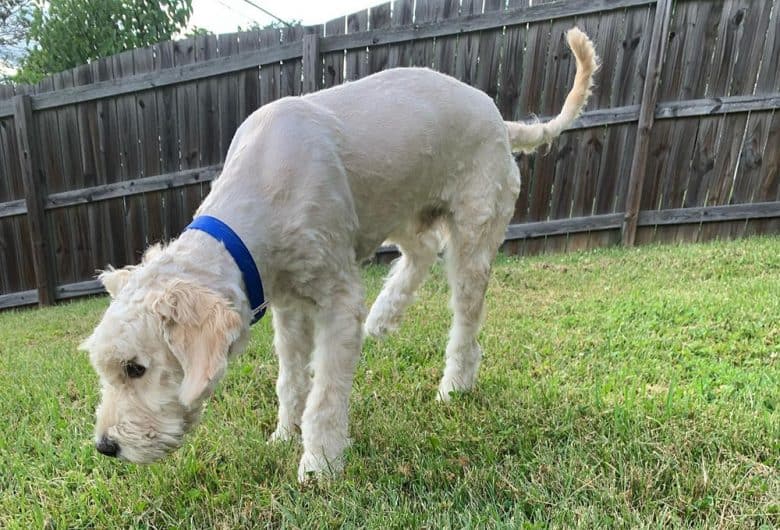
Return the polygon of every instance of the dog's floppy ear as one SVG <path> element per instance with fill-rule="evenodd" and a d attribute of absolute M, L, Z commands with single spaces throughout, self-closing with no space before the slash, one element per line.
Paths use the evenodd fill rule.
<path fill-rule="evenodd" d="M 112 298 L 116 298 L 129 279 L 136 266 L 130 266 L 120 269 L 116 269 L 109 265 L 107 269 L 101 272 L 98 276 L 98 278 L 104 286 Z"/>
<path fill-rule="evenodd" d="M 183 405 L 190 408 L 194 402 L 210 394 L 215 383 L 221 378 L 226 368 L 229 348 L 241 335 L 243 321 L 238 312 L 231 307 L 227 301 L 216 293 L 206 288 L 185 281 L 174 281 L 165 291 L 154 298 L 151 302 L 152 311 L 161 318 L 164 325 L 166 339 L 174 355 L 181 365 L 184 372 L 179 398 Z"/>

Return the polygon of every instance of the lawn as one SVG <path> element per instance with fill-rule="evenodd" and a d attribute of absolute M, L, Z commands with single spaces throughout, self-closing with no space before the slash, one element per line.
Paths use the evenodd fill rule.
<path fill-rule="evenodd" d="M 477 389 L 444 405 L 434 401 L 448 329 L 447 286 L 438 265 L 397 334 L 381 342 L 367 341 L 357 375 L 351 409 L 352 444 L 341 480 L 302 487 L 295 481 L 300 446 L 265 444 L 275 424 L 275 365 L 269 318 L 254 327 L 249 351 L 234 361 L 198 429 L 175 455 L 150 467 L 130 465 L 100 456 L 92 447 L 92 423 L 98 388 L 87 358 L 75 348 L 96 323 L 109 300 L 99 297 L 49 308 L 0 313 L 0 528 L 235 528 L 240 527 L 345 528 L 777 528 L 780 524 L 780 237 L 684 246 L 647 247 L 497 261 L 488 295 L 488 316 L 480 339 L 486 352 Z M 375 297 L 387 268 L 375 265 L 364 271 L 370 298 Z"/>

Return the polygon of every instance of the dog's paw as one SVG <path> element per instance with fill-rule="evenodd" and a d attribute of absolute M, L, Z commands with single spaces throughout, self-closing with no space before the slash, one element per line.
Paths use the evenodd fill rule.
<path fill-rule="evenodd" d="M 314 480 L 327 480 L 332 479 L 339 475 L 343 469 L 343 458 L 326 459 L 323 455 L 319 456 L 309 452 L 304 452 L 299 464 L 298 475 L 298 479 L 300 483 L 307 483 Z"/>
<path fill-rule="evenodd" d="M 301 437 L 300 430 L 297 426 L 293 426 L 292 428 L 284 426 L 277 426 L 276 430 L 270 435 L 268 442 L 271 443 L 281 443 L 295 441 L 299 441 Z"/>
<path fill-rule="evenodd" d="M 436 401 L 445 403 L 451 401 L 453 393 L 462 392 L 466 392 L 472 389 L 473 385 L 473 381 L 469 384 L 463 384 L 462 380 L 453 378 L 449 378 L 445 376 L 442 380 L 439 386 L 436 398 Z"/>
<path fill-rule="evenodd" d="M 369 317 L 363 327 L 363 338 L 370 337 L 376 340 L 384 338 L 387 335 L 397 330 L 399 326 L 399 323 L 393 323 L 376 319 L 372 319 Z"/>

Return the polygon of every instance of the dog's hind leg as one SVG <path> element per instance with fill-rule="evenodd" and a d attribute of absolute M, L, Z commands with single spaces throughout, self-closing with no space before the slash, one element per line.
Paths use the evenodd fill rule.
<path fill-rule="evenodd" d="M 292 307 L 281 308 L 273 307 L 274 347 L 279 360 L 279 373 L 276 386 L 276 390 L 279 402 L 278 420 L 276 429 L 270 437 L 270 441 L 281 441 L 293 438 L 300 432 L 301 419 L 311 383 L 308 367 L 313 349 L 313 323 L 311 317 L 304 308 Z"/>
<path fill-rule="evenodd" d="M 440 244 L 440 238 L 436 230 L 429 229 L 419 234 L 415 234 L 402 238 L 395 238 L 402 255 L 393 265 L 382 290 L 371 308 L 364 327 L 364 331 L 367 336 L 380 337 L 387 333 L 395 330 L 399 325 L 404 311 L 409 304 L 413 302 L 416 290 L 426 277 L 437 256 Z"/>
<path fill-rule="evenodd" d="M 301 482 L 306 481 L 309 474 L 330 476 L 341 471 L 343 464 L 343 451 L 348 445 L 348 406 L 355 368 L 359 359 L 362 343 L 361 324 L 365 315 L 363 292 L 359 270 L 355 263 L 348 272 L 340 272 L 341 280 L 328 286 L 329 297 L 319 302 L 315 320 L 315 344 L 312 359 L 313 380 L 302 418 L 302 432 L 304 451 L 299 466 L 298 477 Z"/>
<path fill-rule="evenodd" d="M 461 204 L 454 204 L 450 228 L 450 238 L 446 253 L 448 279 L 451 289 L 451 306 L 453 313 L 453 320 L 446 352 L 445 368 L 440 384 L 437 399 L 445 401 L 450 400 L 450 392 L 470 390 L 475 383 L 482 353 L 477 337 L 482 323 L 484 300 L 490 274 L 492 261 L 504 237 L 507 224 L 511 217 L 519 185 L 519 175 L 513 161 L 509 156 L 510 166 L 498 175 L 506 175 L 506 180 L 494 181 L 473 190 L 473 194 L 464 194 Z M 497 185 L 500 181 L 505 185 Z"/>

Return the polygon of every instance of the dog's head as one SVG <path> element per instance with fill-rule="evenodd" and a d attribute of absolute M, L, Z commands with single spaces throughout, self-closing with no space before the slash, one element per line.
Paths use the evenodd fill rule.
<path fill-rule="evenodd" d="M 242 337 L 243 323 L 238 312 L 221 296 L 206 287 L 190 282 L 178 280 L 163 282 L 144 272 L 142 266 L 102 272 L 100 279 L 112 298 L 111 304 L 93 333 L 79 347 L 89 352 L 91 362 L 100 379 L 102 399 L 96 413 L 96 447 L 101 453 L 139 463 L 147 463 L 157 460 L 181 445 L 184 435 L 198 422 L 204 402 L 226 370 L 229 348 Z"/>

